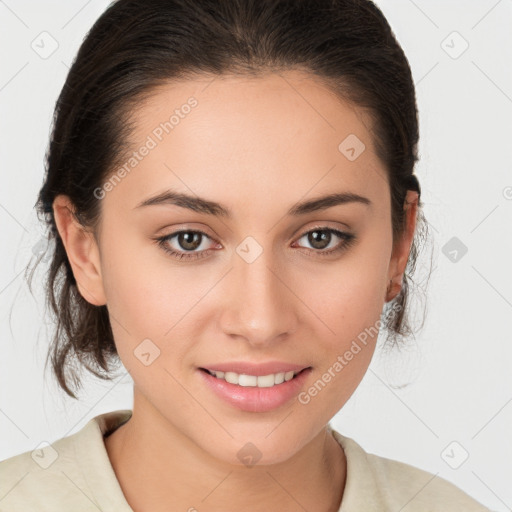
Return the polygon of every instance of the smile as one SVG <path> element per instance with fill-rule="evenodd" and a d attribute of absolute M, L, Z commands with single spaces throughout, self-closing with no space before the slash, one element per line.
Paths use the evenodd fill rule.
<path fill-rule="evenodd" d="M 226 382 L 244 387 L 249 387 L 270 388 L 288 381 L 292 380 L 293 378 L 304 370 L 283 372 L 261 376 L 250 375 L 246 374 L 240 374 L 233 372 L 214 371 L 202 369 L 218 379 L 226 380 Z"/>

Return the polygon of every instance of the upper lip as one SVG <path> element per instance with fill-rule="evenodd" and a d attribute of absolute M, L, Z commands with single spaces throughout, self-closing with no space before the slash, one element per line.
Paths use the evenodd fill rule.
<path fill-rule="evenodd" d="M 254 363 L 239 361 L 235 361 L 215 364 L 204 365 L 200 368 L 212 371 L 233 372 L 239 374 L 243 374 L 257 376 L 262 376 L 284 372 L 285 373 L 291 371 L 298 372 L 309 367 L 305 365 L 276 361 L 270 361 L 262 363 Z"/>

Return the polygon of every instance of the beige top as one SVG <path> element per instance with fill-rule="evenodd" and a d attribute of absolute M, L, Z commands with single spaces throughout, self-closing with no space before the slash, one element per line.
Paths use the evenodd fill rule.
<path fill-rule="evenodd" d="M 96 416 L 75 434 L 62 438 L 38 450 L 25 452 L 0 462 L 0 512 L 99 512 L 133 512 L 126 500 L 108 457 L 103 438 L 131 417 L 132 410 L 118 410 Z M 335 438 L 344 449 L 347 461 L 347 479 L 339 512 L 398 512 L 424 512 L 447 511 L 481 512 L 490 511 L 452 484 L 427 472 L 403 463 L 367 453 L 353 440 L 331 429 Z"/>

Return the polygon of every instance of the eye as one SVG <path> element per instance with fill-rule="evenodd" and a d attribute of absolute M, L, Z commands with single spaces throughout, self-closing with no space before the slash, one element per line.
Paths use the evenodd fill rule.
<path fill-rule="evenodd" d="M 179 259 L 199 259 L 208 256 L 210 250 L 204 240 L 212 240 L 207 234 L 199 230 L 182 230 L 162 237 L 154 239 L 162 249 L 173 257 Z M 326 256 L 343 251 L 349 247 L 355 240 L 355 235 L 327 227 L 319 227 L 307 232 L 300 237 L 299 241 L 303 239 L 313 247 L 304 249 L 316 255 Z M 336 239 L 340 240 L 336 244 Z"/>
<path fill-rule="evenodd" d="M 331 228 L 327 227 L 318 227 L 305 233 L 299 240 L 305 239 L 305 242 L 311 245 L 313 249 L 308 249 L 308 251 L 322 255 L 322 256 L 340 252 L 348 248 L 355 240 L 355 235 Z M 340 239 L 341 241 L 336 242 L 336 239 Z"/>
<path fill-rule="evenodd" d="M 206 239 L 211 239 L 206 233 L 196 230 L 183 230 L 155 239 L 161 248 L 172 256 L 179 259 L 198 259 L 208 255 L 209 249 L 205 248 L 203 243 Z M 171 242 L 174 242 L 174 249 Z"/>

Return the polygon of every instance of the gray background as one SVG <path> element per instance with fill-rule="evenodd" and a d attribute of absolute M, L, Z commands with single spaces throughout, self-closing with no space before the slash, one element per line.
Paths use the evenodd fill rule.
<path fill-rule="evenodd" d="M 451 481 L 496 512 L 512 509 L 512 441 L 512 371 L 512 282 L 510 266 L 512 259 L 512 0 L 381 0 L 377 2 L 390 22 L 409 59 L 417 89 L 420 124 L 420 160 L 416 170 L 421 184 L 432 240 L 419 263 L 420 271 L 429 265 L 432 250 L 434 267 L 428 288 L 427 315 L 423 330 L 401 351 L 376 353 L 366 376 L 354 395 L 332 422 L 333 427 L 360 443 L 367 451 L 415 465 Z M 22 278 L 25 266 L 41 246 L 43 232 L 33 208 L 43 175 L 43 160 L 48 138 L 53 105 L 63 84 L 69 66 L 87 30 L 108 5 L 106 0 L 28 1 L 0 0 L 0 47 L 2 62 L 0 80 L 1 156 L 0 218 L 2 239 L 0 251 L 0 341 L 0 460 L 78 431 L 91 417 L 112 410 L 132 407 L 132 380 L 123 368 L 111 383 L 87 379 L 79 402 L 72 401 L 59 391 L 49 371 L 44 375 L 43 368 L 50 328 L 38 277 L 33 297 Z M 416 299 L 421 313 L 421 295 Z"/>

